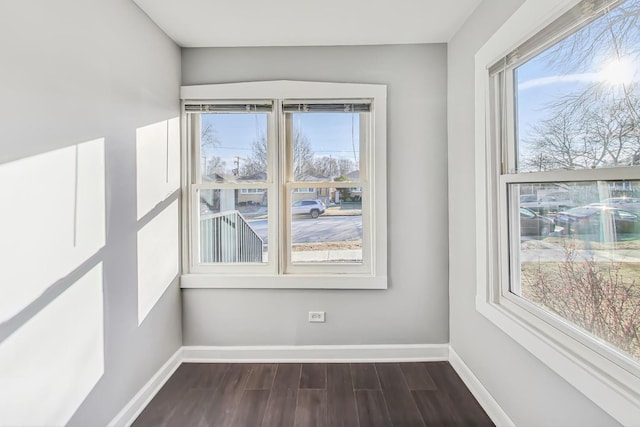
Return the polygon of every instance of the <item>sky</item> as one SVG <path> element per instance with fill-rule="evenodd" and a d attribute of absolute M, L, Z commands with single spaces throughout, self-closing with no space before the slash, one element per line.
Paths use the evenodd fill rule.
<path fill-rule="evenodd" d="M 532 136 L 532 127 L 541 121 L 551 118 L 552 112 L 549 105 L 571 94 L 578 93 L 595 83 L 600 83 L 610 90 L 619 90 L 623 83 L 627 85 L 633 82 L 640 82 L 640 64 L 637 51 L 640 51 L 640 46 L 631 45 L 631 49 L 636 49 L 636 54 L 632 56 L 623 56 L 620 61 L 613 57 L 591 57 L 586 61 L 575 62 L 567 61 L 562 63 L 562 69 L 549 63 L 549 59 L 544 52 L 521 65 L 516 69 L 517 101 L 517 117 L 518 139 L 521 144 Z M 577 35 L 573 34 L 559 44 L 567 49 L 573 39 Z M 594 24 L 605 23 L 610 17 L 604 16 L 594 21 Z M 583 29 L 578 32 L 580 36 L 591 37 L 587 29 Z M 640 0 L 630 0 L 626 5 L 640 4 Z M 614 32 L 618 33 L 619 29 L 614 26 Z M 527 149 L 521 146 L 521 153 Z M 613 51 L 611 47 L 607 50 Z"/>
<path fill-rule="evenodd" d="M 251 156 L 251 146 L 253 142 L 267 133 L 267 114 L 263 113 L 235 114 L 227 113 L 225 114 L 201 114 L 203 128 L 211 124 L 214 130 L 214 137 L 216 141 L 215 147 L 207 147 L 202 149 L 201 155 L 206 157 L 215 156 L 221 157 L 226 163 L 227 168 L 233 168 L 233 159 L 237 156 L 244 158 Z"/>
<path fill-rule="evenodd" d="M 584 89 L 597 79 L 597 73 L 558 74 L 552 69 L 546 66 L 546 61 L 534 58 L 535 59 L 518 68 L 517 76 L 518 118 L 520 137 L 525 139 L 530 133 L 531 127 L 538 122 L 550 117 L 549 111 L 547 107 L 548 103 L 562 99 L 564 95 L 574 93 Z"/>
<path fill-rule="evenodd" d="M 335 159 L 345 158 L 354 161 L 354 145 L 356 150 L 355 157 L 359 159 L 359 113 L 294 113 L 294 127 L 302 132 L 308 139 L 315 157 L 330 156 Z M 226 170 L 235 167 L 233 163 L 236 155 L 246 159 L 252 155 L 252 143 L 267 133 L 267 113 L 225 114 L 216 114 L 202 114 L 202 125 L 212 124 L 218 145 L 210 149 L 203 150 L 202 156 L 210 157 L 214 155 L 222 158 L 226 163 Z"/>

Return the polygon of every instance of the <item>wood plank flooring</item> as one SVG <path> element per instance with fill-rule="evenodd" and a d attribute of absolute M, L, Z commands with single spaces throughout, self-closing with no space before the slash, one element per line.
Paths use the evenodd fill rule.
<path fill-rule="evenodd" d="M 493 426 L 491 421 L 450 365 L 446 362 L 427 363 L 291 364 L 211 364 L 183 363 L 135 421 L 133 426 L 264 427 L 362 427 Z"/>

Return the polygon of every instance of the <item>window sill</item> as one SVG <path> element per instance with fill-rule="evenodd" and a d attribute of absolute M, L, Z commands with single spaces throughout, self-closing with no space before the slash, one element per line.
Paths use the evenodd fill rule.
<path fill-rule="evenodd" d="M 583 393 L 587 397 L 624 425 L 637 425 L 637 421 L 640 417 L 640 395 L 637 391 L 640 384 L 640 378 L 604 357 L 565 336 L 561 333 L 538 319 L 532 318 L 506 302 L 501 304 L 484 301 L 479 297 L 475 305 L 479 312 L 559 375 Z"/>
<path fill-rule="evenodd" d="M 356 275 L 351 274 L 345 275 L 274 275 L 270 276 L 260 275 L 223 275 L 201 274 L 186 274 L 181 276 L 180 281 L 181 288 L 186 289 L 346 289 L 387 289 L 387 276 Z"/>

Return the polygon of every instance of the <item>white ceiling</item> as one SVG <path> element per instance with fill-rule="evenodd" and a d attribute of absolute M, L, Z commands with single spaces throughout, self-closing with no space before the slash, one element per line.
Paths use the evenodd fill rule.
<path fill-rule="evenodd" d="M 293 46 L 428 43 L 448 42 L 481 0 L 272 0 L 268 1 L 244 0 L 132 0 L 179 45 L 185 47 L 274 46 Z"/>

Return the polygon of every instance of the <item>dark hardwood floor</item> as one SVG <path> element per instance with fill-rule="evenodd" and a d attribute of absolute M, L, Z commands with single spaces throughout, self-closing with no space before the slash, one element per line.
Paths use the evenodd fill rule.
<path fill-rule="evenodd" d="M 423 363 L 293 364 L 211 364 L 183 363 L 135 421 L 133 426 L 282 427 L 341 426 L 345 427 L 474 426 L 492 426 L 491 421 L 450 365 L 446 362 Z"/>

